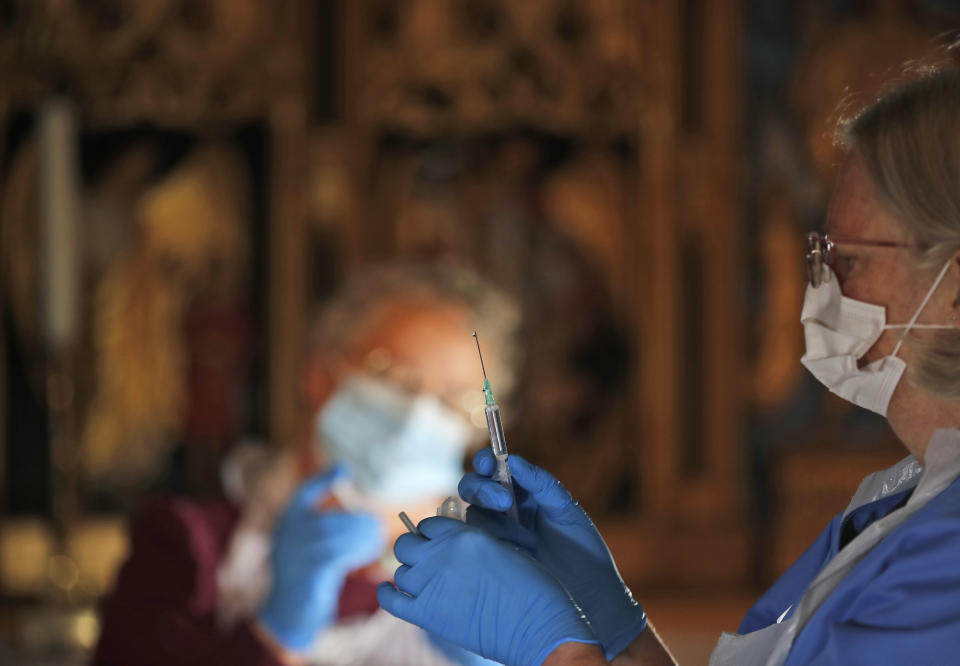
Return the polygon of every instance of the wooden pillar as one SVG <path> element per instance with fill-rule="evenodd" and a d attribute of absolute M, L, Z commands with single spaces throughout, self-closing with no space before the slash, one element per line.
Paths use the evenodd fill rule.
<path fill-rule="evenodd" d="M 289 445 L 299 434 L 301 400 L 298 387 L 301 371 L 306 323 L 306 240 L 307 209 L 305 199 L 305 181 L 307 174 L 307 139 L 306 110 L 299 100 L 289 99 L 275 106 L 270 117 L 270 159 L 271 165 L 268 263 L 269 285 L 269 344 L 268 348 L 269 434 L 272 443 Z"/>
<path fill-rule="evenodd" d="M 368 258 L 365 231 L 368 208 L 363 197 L 363 187 L 368 184 L 371 155 L 371 130 L 367 113 L 360 106 L 361 87 L 364 79 L 364 39 L 365 3 L 345 1 L 341 3 L 340 18 L 340 42 L 338 49 L 340 63 L 338 87 L 340 91 L 341 106 L 339 114 L 342 121 L 344 148 L 342 152 L 349 183 L 348 206 L 342 228 L 344 271 L 346 275 L 354 273 Z"/>
<path fill-rule="evenodd" d="M 299 408 L 298 384 L 304 339 L 306 304 L 306 207 L 304 203 L 304 188 L 306 172 L 306 112 L 302 105 L 292 99 L 276 107 L 271 118 L 270 147 L 271 178 L 270 185 L 269 269 L 270 281 L 268 313 L 270 322 L 269 344 L 270 438 L 274 443 L 287 444 L 298 434 Z"/>
<path fill-rule="evenodd" d="M 289 77 L 290 87 L 269 105 L 269 160 L 268 277 L 268 417 L 270 442 L 280 446 L 296 444 L 303 435 L 303 406 L 299 388 L 302 369 L 307 323 L 307 232 L 308 216 L 307 193 L 309 173 L 309 81 L 313 71 L 309 47 L 315 20 L 312 3 L 302 0 L 292 0 L 278 15 L 278 32 L 283 36 L 273 57 L 277 67 Z"/>
<path fill-rule="evenodd" d="M 677 362 L 678 316 L 676 292 L 677 263 L 675 209 L 676 194 L 677 70 L 674 51 L 678 20 L 677 3 L 662 0 L 648 4 L 648 11 L 640 15 L 638 30 L 642 46 L 641 67 L 644 71 L 645 106 L 640 123 L 641 148 L 640 185 L 642 208 L 636 221 L 642 231 L 638 238 L 635 280 L 645 294 L 637 300 L 647 306 L 643 314 L 637 374 L 641 379 L 640 403 L 636 411 L 642 422 L 638 430 L 641 434 L 638 477 L 642 480 L 642 508 L 645 517 L 664 515 L 671 510 L 677 455 L 678 366 Z"/>
<path fill-rule="evenodd" d="M 709 363 L 705 371 L 709 400 L 706 415 L 712 434 L 706 454 L 706 464 L 712 477 L 708 502 L 714 504 L 719 500 L 730 520 L 737 520 L 742 502 L 743 413 L 746 396 L 743 334 L 745 330 L 743 296 L 744 291 L 743 210 L 740 202 L 743 182 L 741 123 L 742 111 L 742 54 L 741 13 L 738 0 L 723 2 L 703 2 L 705 73 L 703 85 L 705 116 L 703 149 L 699 153 L 713 155 L 709 169 L 702 174 L 708 204 L 700 215 L 701 236 L 707 249 L 709 278 L 704 285 L 706 313 L 712 332 L 707 342 Z"/>

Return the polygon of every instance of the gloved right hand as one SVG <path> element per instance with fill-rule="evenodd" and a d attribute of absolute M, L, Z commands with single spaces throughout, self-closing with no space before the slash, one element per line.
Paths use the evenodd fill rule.
<path fill-rule="evenodd" d="M 293 652 L 302 652 L 311 646 L 318 632 L 333 622 L 344 580 L 349 572 L 377 560 L 386 542 L 379 522 L 373 515 L 335 511 L 319 511 L 316 506 L 329 492 L 333 483 L 346 474 L 343 466 L 335 466 L 303 482 L 275 525 L 272 543 L 272 585 L 267 597 L 256 617 L 278 644 Z"/>
<path fill-rule="evenodd" d="M 382 582 L 378 588 L 378 599 L 383 609 L 444 639 L 508 666 L 539 666 L 554 649 L 566 642 L 598 643 L 588 624 L 561 584 L 525 552 L 513 545 L 494 538 L 484 531 L 450 518 L 430 516 L 419 523 L 419 536 L 408 532 L 397 539 L 394 552 L 402 565 L 395 573 L 395 585 Z"/>
<path fill-rule="evenodd" d="M 515 455 L 510 454 L 509 463 L 515 486 L 520 525 L 502 513 L 512 504 L 508 491 L 491 478 L 496 464 L 492 451 L 488 448 L 478 451 L 473 461 L 476 472 L 465 475 L 458 486 L 461 497 L 472 505 L 467 509 L 467 522 L 524 548 L 563 584 L 587 617 L 609 660 L 626 648 L 646 626 L 646 615 L 623 581 L 607 547 L 592 521 L 559 481 L 546 471 Z"/>

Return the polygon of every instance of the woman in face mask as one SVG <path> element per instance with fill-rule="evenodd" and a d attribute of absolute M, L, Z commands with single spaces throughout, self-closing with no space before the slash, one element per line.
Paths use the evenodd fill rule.
<path fill-rule="evenodd" d="M 327 305 L 313 330 L 301 386 L 311 421 L 301 446 L 279 456 L 263 447 L 240 446 L 222 468 L 227 500 L 201 504 L 183 499 L 152 502 L 134 523 L 132 552 L 104 609 L 104 627 L 95 663 L 272 665 L 309 663 L 390 666 L 447 666 L 489 663 L 484 659 L 379 610 L 375 585 L 390 578 L 397 564 L 388 545 L 405 529 L 396 514 L 403 509 L 415 519 L 436 514 L 439 503 L 455 492 L 468 450 L 486 433 L 471 422 L 471 408 L 482 425 L 482 397 L 471 333 L 480 324 L 502 353 L 492 360 L 508 388 L 511 378 L 515 309 L 506 298 L 468 272 L 450 267 L 406 265 L 384 266 L 354 280 Z"/>
<path fill-rule="evenodd" d="M 960 72 L 934 72 L 891 91 L 841 128 L 847 150 L 829 209 L 826 233 L 810 235 L 807 257 L 811 274 L 801 316 L 807 346 L 801 362 L 830 390 L 860 406 L 885 416 L 910 455 L 894 467 L 867 476 L 849 504 L 799 559 L 747 613 L 737 633 L 722 635 L 709 663 L 745 666 L 956 663 L 960 626 L 960 266 Z M 476 471 L 461 479 L 460 493 L 472 505 L 465 525 L 439 517 L 420 523 L 421 535 L 402 535 L 396 543 L 396 585 L 382 584 L 378 593 L 384 609 L 505 664 L 672 664 L 672 659 L 620 577 L 606 547 L 589 518 L 552 476 L 518 457 L 510 456 L 521 523 L 504 518 L 510 495 L 491 480 L 492 456 L 482 450 L 474 459 Z"/>

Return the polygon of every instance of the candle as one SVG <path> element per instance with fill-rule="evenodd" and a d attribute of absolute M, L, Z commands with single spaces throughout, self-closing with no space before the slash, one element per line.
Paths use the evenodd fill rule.
<path fill-rule="evenodd" d="M 40 148 L 39 173 L 39 207 L 41 219 L 41 253 L 43 325 L 47 342 L 54 351 L 66 350 L 74 341 L 77 333 L 79 312 L 80 257 L 78 221 L 79 213 L 77 147 L 77 114 L 74 106 L 66 98 L 54 98 L 44 103 L 39 115 L 39 144 Z"/>

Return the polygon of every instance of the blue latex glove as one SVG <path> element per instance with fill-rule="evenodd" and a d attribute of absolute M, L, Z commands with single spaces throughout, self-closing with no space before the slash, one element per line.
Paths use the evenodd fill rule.
<path fill-rule="evenodd" d="M 498 483 L 490 478 L 495 469 L 495 459 L 490 449 L 483 449 L 474 456 L 475 473 L 469 473 L 460 481 L 459 492 L 463 499 L 471 504 L 467 512 L 467 522 L 524 548 L 562 583 L 587 617 L 609 660 L 626 648 L 646 626 L 646 615 L 621 578 L 609 550 L 591 520 L 560 482 L 544 470 L 515 455 L 510 455 L 509 462 L 515 486 L 520 523 L 510 520 L 503 513 L 511 504 L 509 493 Z"/>
<path fill-rule="evenodd" d="M 443 654 L 450 662 L 464 666 L 502 666 L 497 662 L 491 661 L 479 655 L 434 634 L 427 633 L 428 638 L 433 647 Z"/>
<path fill-rule="evenodd" d="M 319 512 L 317 505 L 329 492 L 331 485 L 346 474 L 343 467 L 336 466 L 315 476 L 300 486 L 275 526 L 272 543 L 272 586 L 256 617 L 280 645 L 293 652 L 302 652 L 311 646 L 318 632 L 334 621 L 344 580 L 349 572 L 375 561 L 382 552 L 385 544 L 379 521 L 372 515 L 334 511 Z"/>
<path fill-rule="evenodd" d="M 460 521 L 441 517 L 430 517 L 419 523 L 420 536 L 408 533 L 400 536 L 395 545 L 395 555 L 404 564 L 396 570 L 395 586 L 384 582 L 378 588 L 378 598 L 382 607 L 392 614 L 467 649 L 509 666 L 537 666 L 560 644 L 570 641 L 597 644 L 588 624 L 561 584 L 524 552 Z"/>

